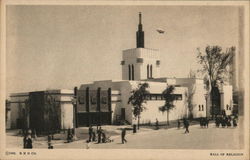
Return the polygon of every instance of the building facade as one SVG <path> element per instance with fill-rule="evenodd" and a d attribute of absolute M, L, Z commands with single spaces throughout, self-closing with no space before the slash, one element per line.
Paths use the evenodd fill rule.
<path fill-rule="evenodd" d="M 10 98 L 11 118 L 11 128 L 34 128 L 39 131 L 49 130 L 49 128 L 64 129 L 73 128 L 74 122 L 76 126 L 103 125 L 119 124 L 121 121 L 130 124 L 135 123 L 133 113 L 133 106 L 128 104 L 128 100 L 131 95 L 131 92 L 137 88 L 139 84 L 148 83 L 148 87 L 149 94 L 145 96 L 146 100 L 144 106 L 146 109 L 141 113 L 140 120 L 141 124 L 148 124 L 154 122 L 157 118 L 159 122 L 167 122 L 167 113 L 163 113 L 158 109 L 166 103 L 161 93 L 171 84 L 175 87 L 173 94 L 175 98 L 174 103 L 174 108 L 169 113 L 169 120 L 172 121 L 179 119 L 191 117 L 196 118 L 205 117 L 209 117 L 214 108 L 209 104 L 207 92 L 203 80 L 195 78 L 175 78 L 161 77 L 160 72 L 160 65 L 161 61 L 159 51 L 155 49 L 149 49 L 144 47 L 144 32 L 142 29 L 141 14 L 140 12 L 138 29 L 136 36 L 137 41 L 136 44 L 137 48 L 127 49 L 122 52 L 122 80 L 111 80 L 97 81 L 87 84 L 81 84 L 79 88 L 74 90 L 52 90 L 36 92 L 32 92 L 11 94 Z M 226 115 L 232 114 L 233 107 L 232 94 L 232 86 L 221 85 L 216 96 L 218 103 L 216 107 L 220 110 L 224 110 Z M 72 102 L 73 97 L 76 101 Z M 53 125 L 51 126 L 51 121 Z"/>
<path fill-rule="evenodd" d="M 38 132 L 41 132 L 51 130 L 55 130 L 73 128 L 73 106 L 72 102 L 73 96 L 73 90 L 48 90 L 44 91 L 40 91 L 21 93 L 14 93 L 10 95 L 10 106 L 11 114 L 10 112 L 11 119 L 11 123 L 10 121 L 11 128 L 25 129 L 29 128 L 34 129 Z"/>

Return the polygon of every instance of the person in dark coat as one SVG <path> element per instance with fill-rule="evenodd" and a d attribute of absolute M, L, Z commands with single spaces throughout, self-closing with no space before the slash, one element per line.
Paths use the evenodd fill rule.
<path fill-rule="evenodd" d="M 219 119 L 217 116 L 215 120 L 216 127 L 219 127 L 220 124 Z"/>
<path fill-rule="evenodd" d="M 232 117 L 228 116 L 227 123 L 227 127 L 231 127 L 231 118 Z"/>
<path fill-rule="evenodd" d="M 235 117 L 233 120 L 233 127 L 237 127 L 237 122 Z"/>
<path fill-rule="evenodd" d="M 156 122 L 155 127 L 156 125 L 156 130 L 160 129 L 159 128 L 159 123 L 157 118 L 156 117 Z"/>
<path fill-rule="evenodd" d="M 101 143 L 102 132 L 102 128 L 100 126 L 97 132 L 98 136 L 98 143 Z"/>
<path fill-rule="evenodd" d="M 106 143 L 106 135 L 104 131 L 103 130 L 101 134 L 102 136 L 102 143 Z"/>
<path fill-rule="evenodd" d="M 48 149 L 53 149 L 53 147 L 51 143 L 48 143 Z"/>
<path fill-rule="evenodd" d="M 73 140 L 73 136 L 71 132 L 71 129 L 68 129 L 67 132 L 67 141 L 68 143 L 72 141 Z"/>
<path fill-rule="evenodd" d="M 202 129 L 203 125 L 203 119 L 204 118 L 200 117 L 200 126 Z"/>
<path fill-rule="evenodd" d="M 93 142 L 96 141 L 96 132 L 94 128 L 93 127 L 92 136 L 92 140 Z"/>
<path fill-rule="evenodd" d="M 29 135 L 26 140 L 26 148 L 28 149 L 32 149 L 33 148 L 31 135 Z"/>
<path fill-rule="evenodd" d="M 206 118 L 206 126 L 208 129 L 209 123 L 209 118 Z"/>
<path fill-rule="evenodd" d="M 127 144 L 127 140 L 125 138 L 126 134 L 126 130 L 127 129 L 123 128 L 121 134 L 122 143 L 123 145 L 125 141 Z"/>
<path fill-rule="evenodd" d="M 180 128 L 181 123 L 179 119 L 178 118 L 177 126 L 179 130 Z"/>
<path fill-rule="evenodd" d="M 226 125 L 226 119 L 224 117 L 221 119 L 221 123 L 223 129 Z"/>
<path fill-rule="evenodd" d="M 189 133 L 189 123 L 187 119 L 184 119 L 184 121 L 185 133 Z"/>
<path fill-rule="evenodd" d="M 89 142 L 91 142 L 92 138 L 93 130 L 92 126 L 90 124 L 88 132 L 89 136 Z"/>
<path fill-rule="evenodd" d="M 25 149 L 27 146 L 27 135 L 25 133 L 23 140 L 23 148 Z"/>

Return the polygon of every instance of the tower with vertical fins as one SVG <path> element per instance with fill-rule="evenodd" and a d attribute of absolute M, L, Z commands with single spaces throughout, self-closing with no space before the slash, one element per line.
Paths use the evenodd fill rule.
<path fill-rule="evenodd" d="M 141 12 L 139 14 L 139 18 L 138 31 L 136 32 L 136 36 L 137 48 L 144 48 L 144 34 L 143 27 L 141 21 L 142 23 L 142 19 Z"/>
<path fill-rule="evenodd" d="M 123 55 L 122 56 L 123 58 L 121 62 L 122 68 L 122 79 L 125 80 L 143 80 L 155 78 L 159 78 L 160 76 L 160 55 L 158 50 L 154 49 L 145 48 L 144 43 L 144 34 L 142 22 L 142 14 L 143 13 L 139 12 L 139 20 L 138 29 L 136 33 L 136 48 L 128 49 L 123 51 Z"/>

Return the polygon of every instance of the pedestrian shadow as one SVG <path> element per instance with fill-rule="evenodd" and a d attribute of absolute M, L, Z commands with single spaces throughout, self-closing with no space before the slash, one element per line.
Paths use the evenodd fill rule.
<path fill-rule="evenodd" d="M 124 144 L 120 142 L 121 143 L 115 143 L 118 144 Z"/>

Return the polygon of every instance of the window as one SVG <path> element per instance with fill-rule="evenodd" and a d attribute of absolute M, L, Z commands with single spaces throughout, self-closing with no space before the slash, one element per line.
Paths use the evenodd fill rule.
<path fill-rule="evenodd" d="M 175 95 L 175 100 L 182 100 L 182 95 L 180 94 L 175 94 L 174 97 Z"/>
<path fill-rule="evenodd" d="M 199 104 L 199 111 L 201 111 L 201 106 Z"/>
<path fill-rule="evenodd" d="M 143 63 L 143 58 L 137 58 L 137 63 Z"/>
<path fill-rule="evenodd" d="M 204 111 L 204 106 L 202 104 L 202 111 Z"/>
<path fill-rule="evenodd" d="M 147 100 L 164 100 L 164 96 L 161 94 L 147 94 L 147 96 L 146 94 L 144 98 Z M 182 100 L 182 94 L 173 94 L 175 101 L 177 101 Z"/>
<path fill-rule="evenodd" d="M 125 63 L 125 61 L 121 61 L 121 65 L 124 65 Z"/>
<path fill-rule="evenodd" d="M 149 65 L 147 65 L 147 78 L 149 78 Z"/>
<path fill-rule="evenodd" d="M 152 69 L 153 71 L 152 65 L 150 65 L 150 78 L 154 77 L 152 75 Z"/>
<path fill-rule="evenodd" d="M 134 67 L 132 63 L 132 80 L 134 80 Z"/>
<path fill-rule="evenodd" d="M 156 65 L 160 65 L 160 60 L 157 60 L 156 63 Z"/>
<path fill-rule="evenodd" d="M 151 95 L 151 100 L 157 100 L 156 97 L 156 95 Z"/>
<path fill-rule="evenodd" d="M 129 72 L 128 70 L 129 74 L 128 72 L 129 76 L 129 80 L 131 80 L 131 69 L 130 65 L 128 65 L 128 68 Z"/>
<path fill-rule="evenodd" d="M 161 94 L 157 94 L 159 95 L 155 95 L 157 96 L 157 100 L 162 100 L 163 98 Z"/>
<path fill-rule="evenodd" d="M 227 103 L 226 108 L 226 110 L 229 110 L 229 105 Z"/>

